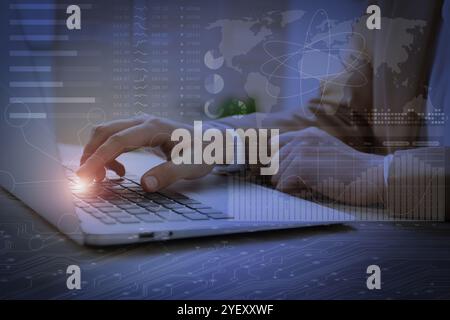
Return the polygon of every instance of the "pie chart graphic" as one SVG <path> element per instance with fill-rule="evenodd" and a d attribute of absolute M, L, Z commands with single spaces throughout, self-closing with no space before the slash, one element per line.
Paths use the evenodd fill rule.
<path fill-rule="evenodd" d="M 204 60 L 205 65 L 210 69 L 215 70 L 219 69 L 223 64 L 224 62 L 224 57 L 220 55 L 216 54 L 215 54 L 214 50 L 210 50 L 205 53 Z"/>
<path fill-rule="evenodd" d="M 217 94 L 223 90 L 224 86 L 224 81 L 222 77 L 220 75 L 216 74 L 210 74 L 212 75 L 208 75 L 205 79 L 205 88 L 209 93 L 213 94 Z"/>
<path fill-rule="evenodd" d="M 204 112 L 208 118 L 212 119 L 216 119 L 222 116 L 223 112 L 223 110 L 215 111 L 217 112 L 212 112 L 211 110 L 215 101 L 214 99 L 209 99 L 211 100 L 206 101 L 204 105 Z"/>

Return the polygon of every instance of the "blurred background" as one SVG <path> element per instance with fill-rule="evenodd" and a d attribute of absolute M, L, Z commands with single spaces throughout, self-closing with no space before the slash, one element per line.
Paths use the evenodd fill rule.
<path fill-rule="evenodd" d="M 33 108 L 46 108 L 46 112 L 36 112 L 34 118 L 54 118 L 60 141 L 81 144 L 85 142 L 92 126 L 101 122 L 146 113 L 189 122 L 260 111 L 267 112 L 300 107 L 316 94 L 320 78 L 338 71 L 352 25 L 364 9 L 365 1 L 356 0 L 332 1 L 321 0 L 311 1 L 268 0 L 252 1 L 222 0 L 213 2 L 204 0 L 134 1 L 105 0 L 73 2 L 65 1 L 1 1 L 1 44 L 6 50 L 2 50 L 1 90 L 5 112 L 33 112 Z M 81 7 L 81 30 L 68 30 L 66 9 L 72 3 Z"/>

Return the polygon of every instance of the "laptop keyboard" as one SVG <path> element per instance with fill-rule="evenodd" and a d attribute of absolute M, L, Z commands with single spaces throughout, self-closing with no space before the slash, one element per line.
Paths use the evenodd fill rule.
<path fill-rule="evenodd" d="M 102 182 L 96 182 L 91 185 L 85 190 L 80 190 L 78 182 L 78 178 L 71 169 L 66 169 L 66 175 L 69 182 L 73 197 L 75 206 L 97 219 L 105 225 L 128 224 L 172 222 L 200 221 L 209 220 L 233 219 L 233 217 L 201 203 L 184 195 L 170 191 L 163 191 L 152 193 L 145 192 L 137 181 L 130 177 L 114 179 L 106 179 Z"/>

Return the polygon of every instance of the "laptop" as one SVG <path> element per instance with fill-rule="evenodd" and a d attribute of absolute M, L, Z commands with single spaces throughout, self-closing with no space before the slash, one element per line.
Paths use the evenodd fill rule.
<path fill-rule="evenodd" d="M 328 224 L 336 221 L 349 220 L 347 215 L 316 203 L 278 192 L 273 189 L 225 175 L 211 174 L 199 180 L 180 182 L 161 192 L 149 194 L 144 192 L 139 184 L 139 177 L 146 171 L 163 160 L 153 153 L 132 153 L 124 155 L 122 161 L 126 166 L 129 174 L 123 178 L 111 177 L 86 189 L 80 189 L 74 171 L 78 164 L 82 146 L 62 146 L 57 144 L 52 119 L 58 116 L 60 106 L 51 99 L 56 94 L 48 87 L 13 88 L 8 86 L 12 75 L 5 66 L 0 72 L 0 103 L 3 107 L 0 116 L 0 186 L 15 196 L 62 232 L 80 244 L 93 245 L 112 245 L 266 230 L 303 227 L 320 224 Z M 5 64 L 10 70 L 27 71 L 14 73 L 14 77 L 34 82 L 48 82 L 54 74 L 53 66 L 58 68 L 60 61 L 49 57 L 34 56 L 8 57 L 5 49 Z M 15 41 L 13 50 L 53 50 L 53 44 L 43 42 Z M 20 25 L 15 32 L 31 35 L 35 31 Z M 26 16 L 28 11 L 17 10 L 12 13 L 19 20 Z M 11 30 L 7 28 L 1 35 L 6 38 Z M 44 14 L 51 18 L 54 11 L 47 10 Z M 71 95 L 76 95 L 77 90 L 71 90 Z M 51 33 L 55 30 L 46 30 Z"/>
<path fill-rule="evenodd" d="M 343 212 L 330 213 L 330 209 L 315 203 L 281 193 L 275 190 L 227 175 L 213 174 L 199 180 L 179 182 L 167 189 L 156 193 L 145 193 L 139 183 L 140 174 L 165 160 L 150 152 L 125 154 L 122 160 L 131 173 L 122 178 L 112 176 L 99 183 L 80 189 L 75 172 L 82 146 L 58 146 L 51 121 L 47 119 L 30 117 L 11 118 L 7 107 L 1 121 L 1 130 L 0 185 L 23 202 L 65 234 L 80 244 L 101 246 L 226 234 L 301 227 L 330 223 L 349 219 Z M 320 210 L 328 212 L 327 217 L 311 214 Z"/>

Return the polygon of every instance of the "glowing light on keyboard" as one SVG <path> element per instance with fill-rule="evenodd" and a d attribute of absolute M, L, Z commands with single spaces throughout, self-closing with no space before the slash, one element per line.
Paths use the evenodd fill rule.
<path fill-rule="evenodd" d="M 73 186 L 73 191 L 77 193 L 81 193 L 85 192 L 88 188 L 88 183 L 81 181 L 77 181 Z"/>

